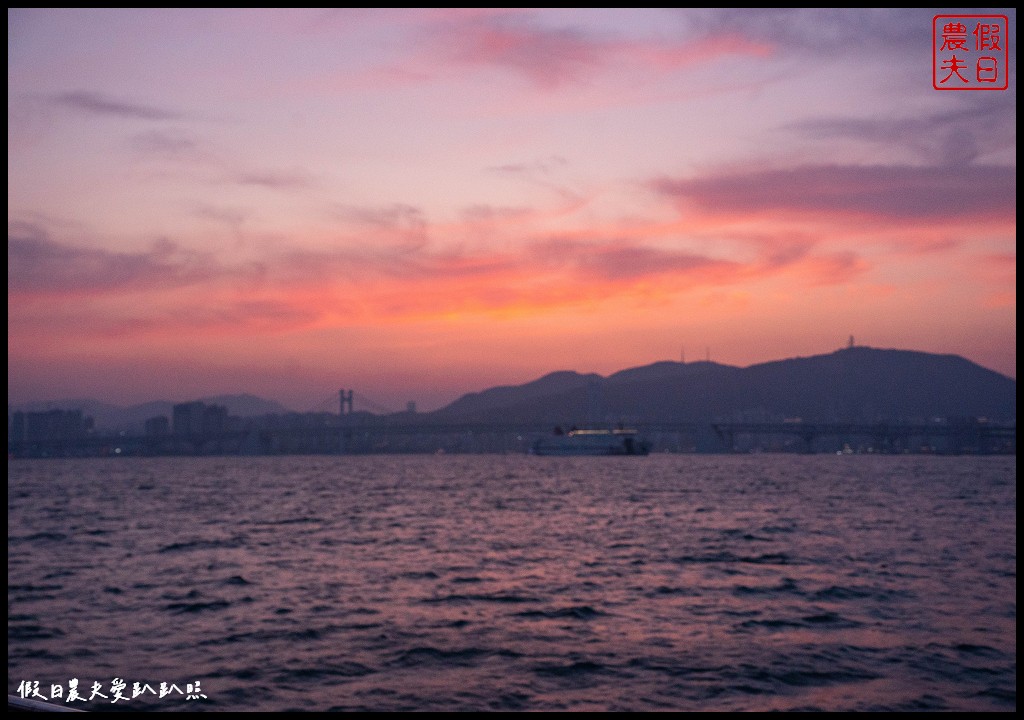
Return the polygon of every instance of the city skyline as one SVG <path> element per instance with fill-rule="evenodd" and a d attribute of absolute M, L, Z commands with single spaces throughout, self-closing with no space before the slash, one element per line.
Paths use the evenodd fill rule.
<path fill-rule="evenodd" d="M 527 382 L 556 369 L 606 374 L 662 360 L 706 359 L 737 366 L 832 352 L 854 335 L 858 344 L 958 355 L 1015 379 L 1015 10 L 998 11 L 1009 17 L 1010 88 L 1002 92 L 942 92 L 932 87 L 932 10 L 701 10 L 422 10 L 9 10 L 9 404 L 87 396 L 119 405 L 247 392 L 305 411 L 345 386 L 390 407 L 432 410 L 480 388 Z"/>

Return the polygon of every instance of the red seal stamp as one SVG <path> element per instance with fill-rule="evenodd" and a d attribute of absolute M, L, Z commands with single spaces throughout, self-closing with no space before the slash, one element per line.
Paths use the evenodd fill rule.
<path fill-rule="evenodd" d="M 933 19 L 933 87 L 938 90 L 1004 90 L 1008 88 L 1008 65 L 1009 55 L 1008 18 L 1004 15 L 936 15 Z"/>

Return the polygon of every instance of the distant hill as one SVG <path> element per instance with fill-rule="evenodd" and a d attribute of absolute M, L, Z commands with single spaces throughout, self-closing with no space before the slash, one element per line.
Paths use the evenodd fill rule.
<path fill-rule="evenodd" d="M 233 395 L 221 395 L 198 399 L 207 404 L 221 405 L 226 407 L 230 415 L 245 417 L 252 417 L 270 414 L 285 414 L 293 412 L 279 403 L 249 394 L 235 394 Z"/>
<path fill-rule="evenodd" d="M 70 399 L 59 401 L 25 404 L 12 409 L 30 412 L 39 412 L 53 409 L 82 410 L 84 415 L 94 417 L 96 430 L 138 434 L 143 431 L 145 420 L 161 415 L 171 418 L 174 403 L 167 401 L 154 401 L 127 407 L 118 406 L 92 399 Z M 207 404 L 225 406 L 231 416 L 252 417 L 271 414 L 284 414 L 292 412 L 279 403 L 248 394 L 210 396 L 197 399 Z"/>
<path fill-rule="evenodd" d="M 1016 381 L 957 356 L 853 346 L 830 354 L 776 361 L 740 368 L 709 362 L 682 363 L 662 362 L 621 371 L 607 377 L 565 371 L 551 374 L 521 386 L 495 388 L 467 395 L 429 415 L 444 422 L 492 422 L 507 421 L 567 423 L 606 422 L 638 422 L 779 421 L 789 418 L 817 421 L 873 422 L 941 418 L 985 417 L 994 421 L 1016 421 Z"/>
<path fill-rule="evenodd" d="M 569 401 L 581 392 L 586 392 L 586 388 L 603 380 L 601 376 L 594 374 L 583 375 L 570 371 L 559 371 L 544 376 L 539 379 L 520 386 L 501 386 L 466 395 L 439 411 L 432 414 L 438 416 L 456 416 L 462 420 L 473 421 L 477 420 L 484 421 L 496 412 L 504 412 L 513 407 L 535 408 L 540 404 L 551 405 Z"/>

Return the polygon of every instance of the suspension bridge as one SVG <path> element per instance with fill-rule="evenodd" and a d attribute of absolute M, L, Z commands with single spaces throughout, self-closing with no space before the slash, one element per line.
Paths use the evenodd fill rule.
<path fill-rule="evenodd" d="M 343 415 L 352 415 L 356 410 L 367 412 L 377 415 L 394 415 L 401 411 L 386 406 L 350 389 L 341 389 L 337 393 L 325 397 L 308 412 L 315 413 L 331 412 Z"/>

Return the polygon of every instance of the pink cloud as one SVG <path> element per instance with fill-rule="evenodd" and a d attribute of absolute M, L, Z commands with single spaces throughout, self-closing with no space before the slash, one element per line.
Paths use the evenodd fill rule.
<path fill-rule="evenodd" d="M 461 64 L 501 68 L 525 77 L 538 88 L 548 90 L 587 81 L 600 73 L 619 69 L 624 65 L 649 72 L 670 72 L 690 65 L 709 62 L 724 56 L 741 55 L 764 57 L 773 52 L 773 46 L 766 42 L 750 40 L 736 33 L 720 33 L 699 37 L 625 39 L 609 34 L 600 35 L 577 27 L 545 27 L 531 21 L 523 14 L 510 15 L 457 16 L 437 27 L 430 43 L 438 56 Z"/>
<path fill-rule="evenodd" d="M 517 26 L 503 26 L 492 22 L 464 24 L 458 31 L 458 42 L 452 56 L 460 62 L 504 67 L 523 74 L 539 87 L 550 89 L 588 75 L 602 64 L 603 46 L 575 30 L 550 30 Z"/>
<path fill-rule="evenodd" d="M 775 45 L 766 42 L 750 40 L 738 34 L 723 34 L 690 40 L 682 40 L 675 42 L 642 42 L 620 43 L 617 47 L 618 52 L 625 56 L 642 60 L 651 67 L 671 71 L 697 64 L 711 62 L 721 57 L 734 56 L 746 56 L 766 58 L 775 53 Z"/>

